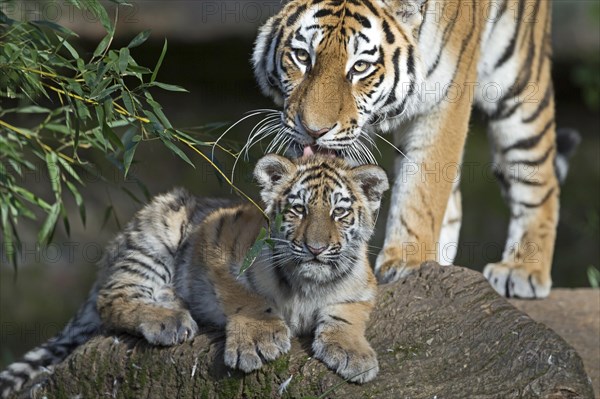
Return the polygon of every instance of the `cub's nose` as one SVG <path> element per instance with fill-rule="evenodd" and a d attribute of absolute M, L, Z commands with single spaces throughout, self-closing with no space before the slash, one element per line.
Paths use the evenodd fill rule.
<path fill-rule="evenodd" d="M 314 247 L 310 245 L 307 244 L 307 247 L 311 253 L 315 256 L 317 256 L 323 252 L 324 252 L 327 247 L 326 245 Z"/>

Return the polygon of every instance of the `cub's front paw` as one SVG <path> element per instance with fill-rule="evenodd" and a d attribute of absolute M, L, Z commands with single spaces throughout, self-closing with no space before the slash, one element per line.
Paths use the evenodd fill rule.
<path fill-rule="evenodd" d="M 535 270 L 528 270 L 528 264 L 490 263 L 484 269 L 483 274 L 495 290 L 501 295 L 506 297 L 538 299 L 547 297 L 549 295 L 552 283 L 550 277 L 543 277 L 539 271 Z"/>
<path fill-rule="evenodd" d="M 227 366 L 231 368 L 237 368 L 247 373 L 258 369 L 262 367 L 264 361 L 270 361 L 289 351 L 291 347 L 290 340 L 290 331 L 284 321 L 279 319 L 265 320 L 255 320 L 241 317 L 239 318 L 234 318 L 228 321 L 226 331 L 226 339 L 224 359 Z"/>
<path fill-rule="evenodd" d="M 193 338 L 198 330 L 197 324 L 193 319 L 189 311 L 184 310 L 160 309 L 152 320 L 144 321 L 138 326 L 141 333 L 148 342 L 155 345 L 169 346 L 180 344 Z"/>
<path fill-rule="evenodd" d="M 345 339 L 338 341 L 324 337 L 317 337 L 314 341 L 312 347 L 316 358 L 322 361 L 329 367 L 334 370 L 341 376 L 349 381 L 362 384 L 371 380 L 376 376 L 379 370 L 378 362 L 376 354 L 364 337 L 353 341 Z"/>

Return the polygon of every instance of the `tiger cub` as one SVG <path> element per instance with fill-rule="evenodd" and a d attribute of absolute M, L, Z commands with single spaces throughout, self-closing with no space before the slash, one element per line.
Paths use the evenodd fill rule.
<path fill-rule="evenodd" d="M 314 334 L 312 348 L 315 356 L 346 379 L 360 384 L 373 379 L 379 370 L 376 354 L 365 338 L 365 327 L 376 297 L 376 281 L 367 257 L 367 242 L 373 232 L 377 212 L 383 192 L 389 188 L 385 172 L 377 166 L 350 167 L 344 160 L 320 156 L 303 157 L 294 161 L 275 155 L 267 155 L 258 161 L 254 174 L 261 188 L 261 196 L 272 227 L 278 214 L 282 215 L 279 231 L 272 231 L 272 246 L 266 245 L 250 268 L 240 274 L 244 258 L 266 222 L 262 213 L 252 204 L 193 197 L 181 188 L 157 197 L 136 215 L 126 228 L 108 247 L 99 279 L 88 300 L 60 334 L 45 344 L 27 353 L 22 361 L 13 364 L 0 374 L 0 393 L 4 398 L 51 365 L 60 362 L 72 351 L 103 328 L 143 336 L 150 344 L 170 346 L 192 339 L 198 330 L 198 324 L 224 326 L 226 333 L 224 360 L 227 366 L 247 372 L 259 369 L 265 361 L 273 360 L 289 350 L 291 336 Z"/>

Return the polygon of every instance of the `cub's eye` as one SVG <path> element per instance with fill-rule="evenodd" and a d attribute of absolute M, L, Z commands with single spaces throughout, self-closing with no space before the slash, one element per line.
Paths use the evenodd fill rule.
<path fill-rule="evenodd" d="M 303 65 L 307 66 L 311 64 L 310 56 L 308 52 L 306 50 L 302 49 L 295 49 L 294 52 L 295 57 L 298 61 L 300 63 Z"/>
<path fill-rule="evenodd" d="M 294 211 L 294 212 L 300 214 L 304 214 L 305 208 L 303 205 L 295 205 L 290 208 Z"/>
<path fill-rule="evenodd" d="M 332 212 L 332 216 L 338 218 L 345 216 L 348 212 L 349 211 L 345 208 L 337 207 L 338 208 L 334 208 Z"/>
<path fill-rule="evenodd" d="M 371 65 L 372 64 L 364 61 L 359 61 L 354 64 L 352 68 L 351 73 L 356 74 L 361 74 L 365 72 Z"/>

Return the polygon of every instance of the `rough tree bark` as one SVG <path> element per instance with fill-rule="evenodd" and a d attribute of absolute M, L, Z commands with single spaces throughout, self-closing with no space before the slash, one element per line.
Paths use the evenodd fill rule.
<path fill-rule="evenodd" d="M 170 348 L 153 347 L 136 338 L 124 336 L 107 336 L 97 337 L 78 349 L 64 362 L 57 366 L 54 373 L 33 396 L 97 398 L 236 398 L 301 397 L 378 398 L 592 398 L 594 394 L 580 358 L 573 348 L 549 328 L 534 321 L 495 293 L 480 273 L 458 267 L 441 267 L 434 263 L 423 264 L 419 272 L 397 283 L 381 286 L 376 310 L 372 314 L 367 336 L 378 354 L 381 374 L 372 382 L 361 386 L 345 382 L 315 359 L 311 359 L 309 339 L 296 340 L 290 353 L 257 372 L 247 375 L 226 368 L 223 363 L 223 333 L 212 330 L 204 331 L 190 343 Z M 278 393 L 281 384 L 292 377 L 283 394 Z"/>

